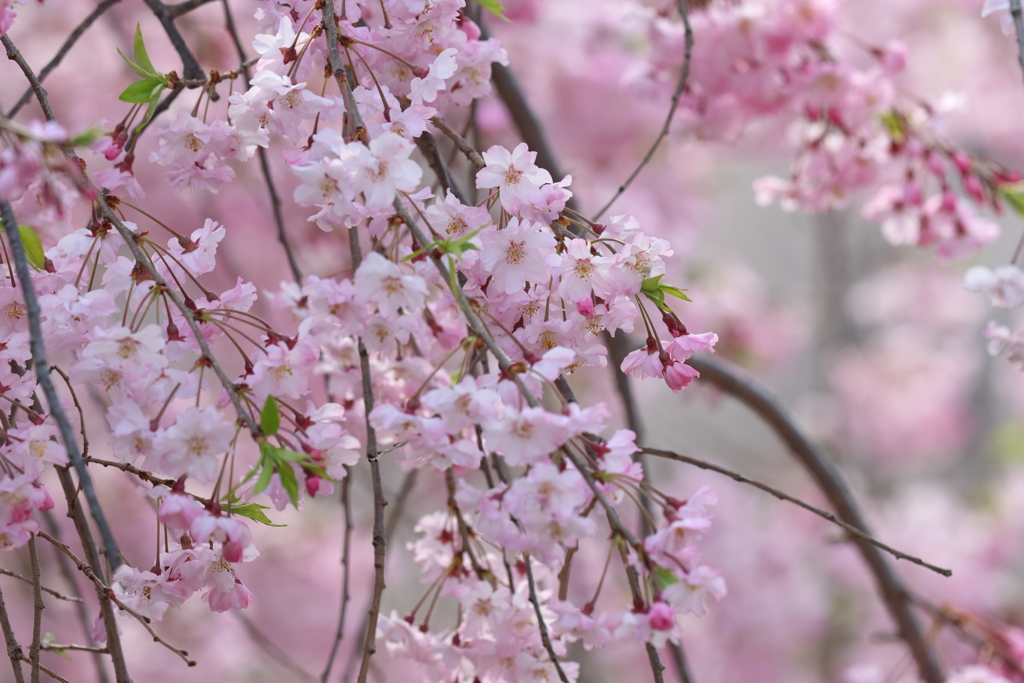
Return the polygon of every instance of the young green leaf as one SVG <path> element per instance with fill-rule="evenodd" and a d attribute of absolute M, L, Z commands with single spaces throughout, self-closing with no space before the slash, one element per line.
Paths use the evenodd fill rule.
<path fill-rule="evenodd" d="M 38 270 L 42 270 L 45 266 L 45 253 L 41 241 L 35 232 L 31 227 L 24 225 L 19 225 L 18 228 L 28 263 Z M 0 232 L 5 232 L 2 226 L 0 226 Z"/>
<path fill-rule="evenodd" d="M 686 291 L 674 286 L 662 284 L 660 287 L 661 291 L 689 302 L 693 302 L 684 292 Z"/>
<path fill-rule="evenodd" d="M 260 473 L 252 492 L 255 495 L 265 490 L 269 484 L 273 474 L 274 468 L 278 461 L 275 455 L 273 446 L 263 441 L 260 445 L 261 457 L 257 469 L 260 469 Z"/>
<path fill-rule="evenodd" d="M 657 566 L 652 571 L 659 581 L 662 587 L 664 587 L 679 582 L 679 579 L 672 574 L 669 570 L 663 567 Z"/>
<path fill-rule="evenodd" d="M 124 53 L 117 49 L 118 53 L 122 58 L 132 69 L 139 76 L 143 79 L 155 77 L 159 77 L 159 74 L 149 72 L 141 67 L 132 60 L 127 57 Z"/>
<path fill-rule="evenodd" d="M 160 96 L 164 88 L 162 83 L 160 87 L 156 88 L 151 95 L 146 114 L 141 124 L 139 125 L 138 130 L 139 130 L 147 124 L 154 114 L 159 101 Z"/>
<path fill-rule="evenodd" d="M 505 21 L 511 21 L 503 14 L 505 7 L 497 0 L 473 0 L 485 9 L 492 13 L 496 16 Z"/>
<path fill-rule="evenodd" d="M 266 436 L 273 436 L 279 430 L 280 424 L 280 415 L 277 401 L 273 395 L 268 395 L 261 413 L 261 429 Z"/>
<path fill-rule="evenodd" d="M 299 497 L 299 488 L 297 479 L 294 471 L 289 463 L 285 462 L 280 464 L 277 470 L 280 477 L 282 486 L 288 493 L 293 505 L 297 508 Z"/>
<path fill-rule="evenodd" d="M 119 96 L 120 101 L 132 103 L 144 103 L 149 102 L 155 89 L 164 87 L 164 82 L 160 79 L 150 77 L 134 82 L 125 88 Z"/>
<path fill-rule="evenodd" d="M 1002 196 L 1011 207 L 1020 215 L 1024 215 L 1024 182 L 1000 185 L 997 190 L 1000 196 Z"/>
<path fill-rule="evenodd" d="M 137 23 L 133 46 L 135 62 L 143 69 L 153 74 L 158 73 L 152 63 L 146 49 L 141 31 L 141 25 Z"/>
<path fill-rule="evenodd" d="M 267 506 L 260 505 L 253 503 L 246 503 L 238 505 L 233 504 L 231 507 L 231 512 L 253 520 L 261 524 L 273 527 L 283 527 L 288 525 L 280 524 L 274 524 L 263 511 Z"/>
<path fill-rule="evenodd" d="M 657 292 L 660 288 L 660 281 L 665 275 L 660 275 L 658 276 L 644 279 L 642 283 L 641 291 L 646 294 Z"/>

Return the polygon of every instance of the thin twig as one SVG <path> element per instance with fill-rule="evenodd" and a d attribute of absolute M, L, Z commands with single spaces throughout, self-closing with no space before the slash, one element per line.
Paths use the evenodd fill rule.
<path fill-rule="evenodd" d="M 39 303 L 33 286 L 20 235 L 12 208 L 8 202 L 3 202 L 0 206 L 2 221 L 11 248 L 12 256 L 25 303 L 31 337 L 31 351 L 37 379 L 45 394 L 50 414 L 58 425 L 69 457 L 78 474 L 80 484 L 88 502 L 92 516 L 100 532 L 111 568 L 115 569 L 120 563 L 120 553 L 97 497 L 92 481 L 78 447 L 70 421 L 61 404 L 51 377 L 44 344 Z"/>
<path fill-rule="evenodd" d="M 276 224 L 278 240 L 284 248 L 289 267 L 296 282 L 302 286 L 302 274 L 291 245 L 287 237 L 281 201 L 273 181 L 266 151 L 264 147 L 257 147 L 257 153 L 260 164 L 261 172 L 264 178 Z M 222 0 L 224 10 L 226 27 L 242 64 L 242 68 L 247 84 L 250 77 L 246 54 L 240 38 L 227 0 Z M 201 4 L 211 0 L 192 0 Z"/>
<path fill-rule="evenodd" d="M 232 610 L 235 617 L 239 619 L 252 639 L 260 646 L 261 650 L 281 666 L 295 675 L 302 680 L 315 683 L 317 679 L 306 671 L 279 646 L 267 637 L 253 622 L 246 613 L 236 610 Z"/>
<path fill-rule="evenodd" d="M 406 474 L 403 480 L 398 493 L 394 495 L 392 509 L 387 521 L 385 536 L 389 544 L 392 539 L 404 512 L 405 505 L 415 486 L 420 470 L 413 469 Z M 357 632 L 362 636 L 353 641 L 353 646 L 342 677 L 343 683 L 349 683 L 354 672 L 354 665 L 357 660 L 356 654 L 362 648 L 370 615 L 367 611 L 363 616 L 363 620 Z"/>
<path fill-rule="evenodd" d="M 357 681 L 361 683 L 366 683 L 371 659 L 376 650 L 376 629 L 379 616 L 381 598 L 385 587 L 385 566 L 387 539 L 384 517 L 384 509 L 387 504 L 383 490 L 376 436 L 369 417 L 374 404 L 374 399 L 368 354 L 362 339 L 358 337 L 357 341 L 363 389 L 363 405 L 365 414 L 367 435 L 366 452 L 370 465 L 373 484 L 374 514 L 372 543 L 374 550 L 374 581 L 368 621 L 364 638 L 363 654 Z M 322 0 L 323 22 L 328 48 L 329 65 L 346 101 L 349 114 L 357 125 L 356 137 L 361 139 L 365 134 L 365 125 L 362 121 L 352 93 L 352 86 L 345 74 L 338 50 L 338 37 L 333 0 Z M 349 229 L 350 251 L 353 271 L 361 264 L 362 255 L 356 229 Z"/>
<path fill-rule="evenodd" d="M 694 355 L 687 363 L 701 374 L 701 380 L 715 386 L 744 403 L 771 426 L 812 476 L 837 512 L 839 518 L 870 536 L 870 531 L 857 502 L 831 458 L 811 440 L 782 401 L 766 387 L 743 371 L 723 361 Z M 910 597 L 901 580 L 877 546 L 857 537 L 855 542 L 871 571 L 884 601 L 899 630 L 900 636 L 907 644 L 916 663 L 921 677 L 928 683 L 941 683 L 944 679 L 941 669 L 916 617 L 910 609 Z"/>
<path fill-rule="evenodd" d="M 354 526 L 352 518 L 351 499 L 350 493 L 351 487 L 351 471 L 349 466 L 345 466 L 346 475 L 341 485 L 341 502 L 345 518 L 345 526 L 343 544 L 342 563 L 343 571 L 341 604 L 338 624 L 328 659 L 320 678 L 321 683 L 327 683 L 339 648 L 344 636 L 344 628 L 347 615 L 347 609 L 350 599 L 350 561 L 351 537 Z"/>
<path fill-rule="evenodd" d="M 41 586 L 41 590 L 61 600 L 76 603 L 84 602 L 80 599 L 82 598 L 66 596 L 54 590 L 44 586 Z M 6 575 L 29 584 L 33 584 L 32 580 L 17 573 L 0 568 L 0 575 Z"/>
<path fill-rule="evenodd" d="M 38 666 L 39 670 L 45 673 L 53 679 L 61 683 L 70 683 L 69 681 L 50 669 L 40 664 Z M 21 656 L 22 661 L 31 663 L 31 660 L 23 655 Z"/>
<path fill-rule="evenodd" d="M 38 73 L 38 79 L 41 83 L 53 69 L 57 67 L 70 49 L 92 24 L 108 9 L 121 0 L 103 0 L 69 35 L 56 54 Z M 32 94 L 31 86 L 19 99 L 7 114 L 7 118 L 13 118 L 28 101 Z"/>
<path fill-rule="evenodd" d="M 878 540 L 854 526 L 845 522 L 834 515 L 762 483 L 708 462 L 662 449 L 642 448 L 641 451 L 660 457 L 690 464 L 702 469 L 719 473 L 729 477 L 738 482 L 750 485 L 766 492 L 781 500 L 792 503 L 821 517 L 841 527 L 850 535 L 865 541 L 889 553 L 898 559 L 906 560 L 947 577 L 952 576 L 952 570 L 936 566 L 898 550 Z"/>
<path fill-rule="evenodd" d="M 205 74 L 175 25 L 168 7 L 159 0 L 143 0 L 161 23 L 168 38 L 178 54 L 183 64 L 183 78 L 189 80 L 200 80 L 205 82 Z"/>
<path fill-rule="evenodd" d="M 13 668 L 16 683 L 24 683 L 23 670 L 22 672 L 21 662 L 24 657 L 22 649 L 16 638 L 12 628 L 3 598 L 2 590 L 0 590 L 0 627 L 3 630 L 7 652 Z"/>
<path fill-rule="evenodd" d="M 106 654 L 110 651 L 105 647 L 88 646 L 76 644 L 42 644 L 41 649 L 45 651 L 52 651 L 56 652 L 69 651 L 81 651 L 99 654 Z"/>
<path fill-rule="evenodd" d="M 102 572 L 103 565 L 86 517 L 77 497 L 77 488 L 67 467 L 57 467 L 56 471 L 68 506 L 68 517 L 72 519 L 89 564 L 94 572 Z M 116 683 L 131 683 L 116 621 L 113 602 L 105 590 L 105 586 L 101 581 L 100 585 L 94 585 L 98 600 L 114 671 Z M 56 547 L 60 559 L 63 572 L 69 560 L 60 548 Z M 87 617 L 80 613 L 80 619 L 87 634 L 91 634 L 91 627 Z M 106 674 L 105 669 L 100 676 L 100 680 L 105 680 Z M 75 585 L 73 577 L 67 576 L 69 583 Z M 59 528 L 54 524 L 50 524 L 54 532 Z M 52 537 L 62 543 L 55 532 Z"/>
<path fill-rule="evenodd" d="M 45 608 L 45 604 L 42 598 L 41 581 L 41 572 L 36 544 L 34 535 L 28 543 L 32 576 L 33 594 L 33 629 L 32 642 L 29 652 L 29 662 L 31 666 L 31 683 L 39 683 L 40 673 L 40 650 L 42 639 L 41 632 L 42 612 Z"/>
<path fill-rule="evenodd" d="M 1014 25 L 1018 48 L 1018 61 L 1024 74 L 1024 18 L 1022 18 L 1021 0 L 1010 0 L 1010 13 L 1012 17 Z"/>
<path fill-rule="evenodd" d="M 456 131 L 449 126 L 442 117 L 436 117 L 430 120 L 439 130 L 444 133 L 478 170 L 483 169 L 486 165 L 480 153 Z"/>
<path fill-rule="evenodd" d="M 669 110 L 664 123 L 657 137 L 637 167 L 625 182 L 618 189 L 615 195 L 594 215 L 592 220 L 596 221 L 610 208 L 629 187 L 649 162 L 668 133 L 678 107 L 679 101 L 688 81 L 691 65 L 691 58 L 694 39 L 689 19 L 685 0 L 677 0 L 677 6 L 681 16 L 684 28 L 684 59 L 681 74 L 673 94 Z"/>
<path fill-rule="evenodd" d="M 187 1 L 165 6 L 168 16 L 172 19 L 176 19 L 214 0 L 185 0 Z"/>
<path fill-rule="evenodd" d="M 561 665 L 559 658 L 554 650 L 540 606 L 536 591 L 536 588 L 531 565 L 532 561 L 528 553 L 523 554 L 528 584 L 529 595 L 529 599 L 534 609 L 538 622 L 538 627 L 544 647 L 548 654 L 551 661 L 555 668 L 562 683 L 569 683 L 568 678 Z"/>
<path fill-rule="evenodd" d="M 69 557 L 80 571 L 95 584 L 98 590 L 102 590 L 119 609 L 126 612 L 137 620 L 147 630 L 154 641 L 162 645 L 185 661 L 188 666 L 192 667 L 197 664 L 194 660 L 189 659 L 187 651 L 175 647 L 159 636 L 150 625 L 150 619 L 142 615 L 122 602 L 114 593 L 95 573 L 90 566 L 77 557 L 67 545 L 57 540 L 45 532 L 39 532 L 38 536 L 51 543 Z"/>
<path fill-rule="evenodd" d="M 97 458 L 89 457 L 86 462 L 106 467 L 115 468 L 134 475 L 143 480 L 156 485 L 164 486 L 170 488 L 175 484 L 175 480 L 154 475 L 150 471 L 145 471 L 127 463 L 103 460 Z"/>

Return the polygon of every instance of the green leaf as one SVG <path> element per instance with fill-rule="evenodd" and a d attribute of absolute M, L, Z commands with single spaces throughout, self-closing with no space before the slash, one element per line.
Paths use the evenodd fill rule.
<path fill-rule="evenodd" d="M 269 486 L 274 470 L 274 462 L 269 459 L 261 458 L 261 463 L 262 469 L 255 485 L 252 491 L 252 495 L 256 495 L 264 491 Z"/>
<path fill-rule="evenodd" d="M 674 286 L 662 284 L 660 287 L 661 291 L 689 302 L 693 302 L 684 292 L 687 290 L 683 290 Z"/>
<path fill-rule="evenodd" d="M 19 225 L 18 229 L 25 254 L 28 263 L 38 270 L 42 270 L 45 266 L 45 253 L 41 241 L 31 226 Z M 4 228 L 0 227 L 0 232 L 5 232 Z"/>
<path fill-rule="evenodd" d="M 294 462 L 300 462 L 311 457 L 310 454 L 297 452 L 287 449 L 279 448 L 275 448 L 276 456 L 283 461 Z"/>
<path fill-rule="evenodd" d="M 122 58 L 132 69 L 138 75 L 142 78 L 147 78 L 160 77 L 160 75 L 152 72 L 147 71 L 126 56 L 117 48 L 118 53 Z"/>
<path fill-rule="evenodd" d="M 265 525 L 273 527 L 283 527 L 288 525 L 280 524 L 274 524 L 266 515 L 263 511 L 269 507 L 252 503 L 245 503 L 231 506 L 231 512 L 248 518 Z"/>
<path fill-rule="evenodd" d="M 294 471 L 289 463 L 282 463 L 277 470 L 281 480 L 282 485 L 288 493 L 293 505 L 297 508 L 299 497 L 299 487 Z"/>
<path fill-rule="evenodd" d="M 101 129 L 94 127 L 90 127 L 80 132 L 69 140 L 69 142 L 73 147 L 89 145 L 103 135 Z"/>
<path fill-rule="evenodd" d="M 157 72 L 151 61 L 144 43 L 143 37 L 141 31 L 141 25 L 137 23 L 133 46 L 135 62 L 142 68 L 155 75 Z"/>
<path fill-rule="evenodd" d="M 997 188 L 999 195 L 1003 197 L 1010 206 L 1020 215 L 1024 216 L 1024 181 L 1021 182 L 1001 185 Z"/>
<path fill-rule="evenodd" d="M 1016 464 L 1024 460 L 1024 422 L 1016 421 L 1003 424 L 993 429 L 988 438 L 990 452 L 994 455 L 999 462 L 1008 465 Z"/>
<path fill-rule="evenodd" d="M 897 143 L 902 142 L 904 138 L 903 123 L 900 117 L 894 112 L 890 110 L 879 114 L 879 119 L 886 128 L 891 139 Z"/>
<path fill-rule="evenodd" d="M 273 436 L 279 430 L 280 424 L 280 414 L 277 401 L 273 395 L 268 395 L 261 413 L 261 429 L 266 436 Z"/>
<path fill-rule="evenodd" d="M 41 241 L 35 232 L 30 226 L 20 225 L 18 227 L 19 232 L 26 256 L 27 261 L 37 269 L 42 270 L 45 266 L 45 253 Z"/>
<path fill-rule="evenodd" d="M 679 582 L 679 579 L 673 575 L 671 571 L 663 567 L 655 566 L 652 573 L 656 576 L 662 587 L 664 587 Z"/>
<path fill-rule="evenodd" d="M 664 302 L 664 293 L 660 289 L 653 292 L 643 292 L 647 299 L 654 303 L 659 309 L 666 310 L 667 308 Z"/>
<path fill-rule="evenodd" d="M 504 21 L 511 21 L 503 14 L 505 7 L 497 0 L 473 0 L 485 9 L 492 13 Z"/>
<path fill-rule="evenodd" d="M 154 90 L 149 101 L 149 105 L 147 109 L 147 112 L 143 120 L 138 129 L 140 129 L 147 124 L 154 114 L 159 101 L 160 96 L 164 88 L 162 83 L 160 87 Z"/>
<path fill-rule="evenodd" d="M 40 643 L 44 646 L 50 647 L 56 642 L 53 634 L 48 632 L 43 637 Z M 49 651 L 54 653 L 66 659 L 71 660 L 72 658 L 64 649 L 50 649 Z"/>
<path fill-rule="evenodd" d="M 482 228 L 454 240 L 447 240 L 437 243 L 438 248 L 443 252 L 451 255 L 457 259 L 460 259 L 465 251 L 480 249 L 470 241 L 482 230 Z"/>
<path fill-rule="evenodd" d="M 652 278 L 645 278 L 642 284 L 641 291 L 646 294 L 657 292 L 661 288 L 660 281 L 665 275 L 660 275 Z"/>
<path fill-rule="evenodd" d="M 160 79 L 149 77 L 148 78 L 133 82 L 118 96 L 121 101 L 132 103 L 145 103 L 150 101 L 154 91 L 158 88 L 162 90 L 164 86 L 164 82 Z"/>

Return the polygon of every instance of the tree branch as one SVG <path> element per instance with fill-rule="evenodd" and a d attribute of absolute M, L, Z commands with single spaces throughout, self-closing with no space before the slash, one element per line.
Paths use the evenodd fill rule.
<path fill-rule="evenodd" d="M 1010 12 L 1013 20 L 1018 48 L 1018 61 L 1024 74 L 1024 18 L 1022 18 L 1021 0 L 1010 0 Z"/>
<path fill-rule="evenodd" d="M 17 641 L 12 628 L 3 598 L 2 590 L 0 590 L 0 627 L 4 633 L 7 652 L 13 668 L 16 683 L 24 683 L 24 678 L 21 663 L 24 656 L 21 646 Z"/>
<path fill-rule="evenodd" d="M 74 603 L 82 603 L 82 598 L 66 596 L 54 590 L 44 586 L 41 586 L 41 590 L 61 600 Z M 0 568 L 0 575 L 5 575 L 29 584 L 33 584 L 32 580 L 17 573 Z"/>
<path fill-rule="evenodd" d="M 781 500 L 792 503 L 821 517 L 839 526 L 852 536 L 872 544 L 897 558 L 911 562 L 947 577 L 952 576 L 952 571 L 931 564 L 891 547 L 852 525 L 827 512 L 760 482 L 748 478 L 722 467 L 694 458 L 669 451 L 651 448 L 641 448 L 642 452 L 668 459 L 693 465 L 702 469 L 719 473 L 729 477 L 738 482 L 750 485 L 766 492 Z"/>
<path fill-rule="evenodd" d="M 41 323 L 41 314 L 14 214 L 9 202 L 3 202 L 0 207 L 4 229 L 11 248 L 11 254 L 26 306 L 29 330 L 31 335 L 31 350 L 36 378 L 46 397 L 49 413 L 57 424 L 70 459 L 79 477 L 79 481 L 89 506 L 91 514 L 99 530 L 111 568 L 115 569 L 120 563 L 120 553 L 97 497 L 92 481 L 78 447 L 70 421 L 61 404 L 51 377 L 44 344 Z M 10 43 L 5 35 L 3 41 Z"/>
<path fill-rule="evenodd" d="M 29 653 L 29 662 L 31 666 L 31 683 L 39 683 L 40 673 L 40 663 L 41 631 L 42 611 L 46 608 L 42 598 L 41 581 L 41 572 L 34 535 L 28 543 L 32 576 L 33 594 L 33 631 L 32 642 Z"/>
<path fill-rule="evenodd" d="M 615 195 L 594 215 L 593 220 L 598 220 L 619 198 L 624 193 L 650 161 L 663 140 L 668 134 L 682 94 L 686 87 L 690 72 L 693 43 L 693 36 L 686 6 L 686 0 L 677 0 L 677 5 L 684 27 L 684 59 L 681 74 L 672 98 L 669 110 L 664 123 L 657 137 L 637 167 L 625 182 L 618 189 Z"/>
<path fill-rule="evenodd" d="M 812 476 L 843 520 L 869 536 L 870 530 L 853 495 L 829 456 L 812 442 L 780 399 L 767 388 L 738 368 L 722 361 L 695 356 L 686 362 L 700 373 L 702 380 L 733 396 L 749 407 L 771 426 Z M 911 610 L 909 593 L 896 573 L 876 546 L 861 538 L 854 540 L 872 573 L 886 606 L 899 629 L 900 637 L 907 643 L 922 678 L 928 683 L 940 683 L 944 680 L 940 667 L 916 617 Z"/>

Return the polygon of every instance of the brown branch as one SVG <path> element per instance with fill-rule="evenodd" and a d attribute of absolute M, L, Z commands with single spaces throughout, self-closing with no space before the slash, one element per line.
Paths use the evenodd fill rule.
<path fill-rule="evenodd" d="M 22 672 L 21 661 L 24 657 L 22 649 L 15 636 L 12 628 L 3 598 L 2 590 L 0 590 L 0 627 L 4 633 L 7 652 L 13 668 L 16 683 L 24 683 L 23 670 Z"/>
<path fill-rule="evenodd" d="M 185 0 L 187 1 L 169 5 L 165 5 L 165 9 L 168 16 L 172 19 L 176 19 L 214 0 Z"/>
<path fill-rule="evenodd" d="M 695 356 L 687 362 L 700 373 L 702 381 L 711 384 L 745 404 L 771 426 L 815 480 L 842 520 L 870 536 L 870 530 L 856 501 L 830 457 L 809 438 L 789 410 L 774 393 L 740 369 L 722 361 Z M 873 575 L 880 593 L 892 617 L 898 626 L 900 636 L 907 644 L 916 663 L 921 677 L 928 683 L 940 683 L 944 680 L 941 669 L 916 617 L 910 609 L 910 597 L 901 580 L 878 548 L 860 537 L 853 539 Z"/>
<path fill-rule="evenodd" d="M 88 457 L 86 462 L 106 467 L 115 468 L 134 475 L 143 480 L 156 485 L 164 486 L 169 488 L 175 484 L 175 480 L 154 475 L 150 471 L 145 471 L 127 463 L 104 460 L 92 457 Z"/>
<path fill-rule="evenodd" d="M 413 490 L 420 471 L 415 469 L 408 472 L 403 479 L 399 492 L 393 496 L 393 508 L 387 521 L 385 536 L 389 543 L 392 539 L 403 514 L 406 503 Z M 349 657 L 342 678 L 343 683 L 349 683 L 354 672 L 354 665 L 357 660 L 356 654 L 363 646 L 369 618 L 369 611 L 363 615 L 363 620 L 357 632 L 363 634 L 361 638 L 353 641 L 353 647 Z"/>
<path fill-rule="evenodd" d="M 669 110 L 664 123 L 657 137 L 637 167 L 625 182 L 618 189 L 615 195 L 594 215 L 593 220 L 598 220 L 619 198 L 628 188 L 650 161 L 663 140 L 668 134 L 682 94 L 686 87 L 690 72 L 693 43 L 693 36 L 686 6 L 686 0 L 677 0 L 677 6 L 681 16 L 684 27 L 684 59 L 681 74 L 672 98 Z"/>
<path fill-rule="evenodd" d="M 68 516 L 73 522 L 89 564 L 94 571 L 102 571 L 102 563 L 85 515 L 77 498 L 77 489 L 67 467 L 57 467 L 57 473 L 68 507 Z M 113 665 L 116 683 L 131 683 L 124 655 L 112 602 L 105 589 L 95 586 L 107 640 L 107 644 Z M 63 572 L 68 560 L 64 553 L 58 552 Z M 87 617 L 83 617 L 83 627 L 91 636 L 91 629 Z M 69 584 L 75 585 L 73 579 L 69 576 Z M 106 673 L 104 669 L 100 679 L 105 679 Z M 55 533 L 53 538 L 62 543 Z M 52 527 L 55 532 L 58 527 L 53 523 Z"/>
<path fill-rule="evenodd" d="M 54 68 L 58 66 L 71 48 L 92 24 L 108 9 L 121 0 L 103 0 L 69 35 L 56 54 L 38 73 L 38 79 L 41 83 Z M 12 119 L 29 100 L 33 91 L 30 86 L 6 115 Z"/>
<path fill-rule="evenodd" d="M 449 126 L 442 117 L 435 117 L 430 121 L 453 142 L 458 150 L 462 152 L 477 169 L 483 169 L 486 165 L 480 153 L 456 131 Z"/>
<path fill-rule="evenodd" d="M 70 683 L 69 681 L 45 666 L 39 664 L 38 667 L 39 670 L 45 673 L 53 679 L 62 683 Z M 21 657 L 22 661 L 31 663 L 31 660 L 23 655 Z"/>
<path fill-rule="evenodd" d="M 430 166 L 442 188 L 446 190 L 451 190 L 452 194 L 463 204 L 468 205 L 468 201 L 452 174 L 447 163 L 442 156 L 433 135 L 429 131 L 425 131 L 414 141 Z"/>
<path fill-rule="evenodd" d="M 273 181 L 266 151 L 264 147 L 258 147 L 257 152 L 263 177 L 267 188 L 276 225 L 278 240 L 284 248 L 289 267 L 296 282 L 301 286 L 302 282 L 302 274 L 291 245 L 287 237 L 281 201 Z M 241 68 L 247 84 L 250 78 L 247 57 L 239 35 L 227 0 L 222 0 L 224 10 L 226 27 L 242 64 Z M 203 4 L 211 0 L 191 0 Z M 181 5 L 190 4 L 186 2 Z"/>
<path fill-rule="evenodd" d="M 44 532 L 39 532 L 38 536 L 48 541 L 69 557 L 79 570 L 94 583 L 98 591 L 102 591 L 118 608 L 135 618 L 148 632 L 155 642 L 160 644 L 184 660 L 189 667 L 195 666 L 196 662 L 189 659 L 187 651 L 175 647 L 159 636 L 150 625 L 151 620 L 124 604 L 116 595 L 96 574 L 91 567 L 75 555 L 68 546 Z"/>
<path fill-rule="evenodd" d="M 1022 18 L 1021 0 L 1010 0 L 1010 12 L 1013 20 L 1018 48 L 1018 61 L 1024 73 L 1024 18 Z"/>
<path fill-rule="evenodd" d="M 327 663 L 320 677 L 321 683 L 327 683 L 339 648 L 344 636 L 344 627 L 347 615 L 347 609 L 350 599 L 350 561 L 351 537 L 354 525 L 352 518 L 351 498 L 350 494 L 351 484 L 351 468 L 345 465 L 346 474 L 341 486 L 341 503 L 344 511 L 345 521 L 342 560 L 343 571 L 342 588 L 342 597 L 338 624 Z"/>
<path fill-rule="evenodd" d="M 39 304 L 33 286 L 16 220 L 9 203 L 3 202 L 0 208 L 2 219 L 25 302 L 31 336 L 31 352 L 38 382 L 46 397 L 50 414 L 58 425 L 67 453 L 79 476 L 80 484 L 89 504 L 91 514 L 99 529 L 112 568 L 116 568 L 120 561 L 120 555 L 112 533 L 101 508 L 95 490 L 74 436 L 70 422 L 61 404 L 51 377 L 44 344 Z M 7 36 L 2 36 L 6 44 L 11 45 Z"/>
<path fill-rule="evenodd" d="M 205 81 L 205 74 L 195 57 L 191 52 L 177 28 L 167 6 L 160 0 L 143 0 L 161 23 L 168 38 L 178 54 L 183 64 L 183 79 Z"/>
<path fill-rule="evenodd" d="M 261 651 L 270 657 L 282 667 L 289 671 L 301 680 L 315 683 L 317 679 L 306 671 L 281 648 L 263 633 L 244 612 L 237 610 L 232 610 L 235 617 L 241 621 L 247 632 L 254 642 L 260 646 Z"/>
<path fill-rule="evenodd" d="M 693 465 L 702 469 L 719 473 L 729 477 L 738 482 L 750 485 L 766 492 L 781 500 L 792 503 L 819 516 L 839 526 L 852 536 L 875 546 L 899 559 L 908 561 L 947 577 L 953 575 L 951 570 L 936 566 L 898 550 L 880 541 L 853 525 L 849 524 L 830 513 L 755 480 L 750 479 L 727 469 L 708 462 L 662 449 L 642 448 L 642 452 L 668 459 Z"/>
<path fill-rule="evenodd" d="M 62 553 L 55 550 L 55 555 L 60 573 L 74 595 L 73 599 L 69 598 L 74 604 L 75 611 L 85 636 L 96 643 L 92 636 L 92 625 L 83 600 L 80 593 L 73 569 L 67 557 Z M 109 676 L 104 659 L 99 653 L 93 653 L 93 660 L 96 670 L 98 683 L 109 683 Z M 41 513 L 51 535 L 61 541 L 60 530 L 52 510 L 48 510 Z M 109 646 L 105 652 L 110 653 Z"/>
<path fill-rule="evenodd" d="M 56 652 L 67 651 L 81 651 L 99 654 L 107 654 L 109 650 L 105 647 L 99 647 L 74 644 L 51 644 L 42 644 L 41 649 L 45 651 L 52 651 Z"/>
<path fill-rule="evenodd" d="M 31 683 L 39 683 L 40 675 L 40 664 L 41 630 L 42 612 L 45 608 L 45 604 L 42 598 L 41 581 L 41 572 L 34 535 L 28 543 L 32 576 L 33 594 L 33 631 L 32 642 L 29 652 L 29 662 L 31 666 Z"/>
<path fill-rule="evenodd" d="M 54 590 L 44 586 L 41 586 L 41 590 L 61 600 L 75 603 L 79 603 L 83 602 L 81 598 L 66 596 Z M 0 568 L 0 575 L 6 575 L 26 583 L 33 584 L 32 580 L 17 573 Z"/>

